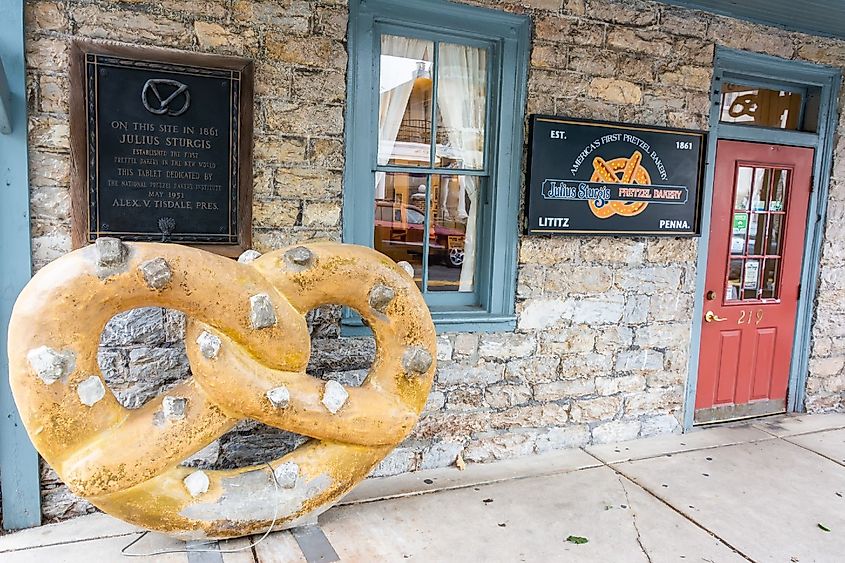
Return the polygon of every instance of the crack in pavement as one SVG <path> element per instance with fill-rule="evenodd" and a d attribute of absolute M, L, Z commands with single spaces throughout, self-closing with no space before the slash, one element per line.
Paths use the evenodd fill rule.
<path fill-rule="evenodd" d="M 754 563 L 754 560 L 734 546 L 682 511 L 643 484 L 638 482 L 626 475 L 614 464 L 605 463 L 592 453 L 582 449 L 586 453 L 599 461 L 606 467 L 612 470 L 618 476 L 629 481 L 644 491 L 649 496 L 657 501 L 686 520 L 691 524 L 698 528 L 710 536 L 747 561 Z"/>
<path fill-rule="evenodd" d="M 648 562 L 649 563 L 653 563 L 649 554 L 643 544 L 640 531 L 637 522 L 637 517 L 636 512 L 630 500 L 629 494 L 625 486 L 621 476 L 617 474 L 618 481 L 625 495 L 627 506 L 630 508 L 632 516 L 632 521 L 636 534 L 636 540 L 642 552 L 645 556 Z"/>

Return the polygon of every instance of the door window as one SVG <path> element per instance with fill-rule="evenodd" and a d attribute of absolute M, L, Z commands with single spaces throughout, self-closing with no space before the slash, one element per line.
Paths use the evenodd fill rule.
<path fill-rule="evenodd" d="M 785 168 L 738 165 L 735 177 L 734 200 L 725 301 L 730 302 L 779 299 L 779 272 L 782 255 L 782 239 L 791 170 Z"/>

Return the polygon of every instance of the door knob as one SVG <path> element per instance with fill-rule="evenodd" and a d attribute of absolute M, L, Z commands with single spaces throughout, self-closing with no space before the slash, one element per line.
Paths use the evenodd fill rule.
<path fill-rule="evenodd" d="M 712 313 L 714 312 L 709 310 L 705 313 L 704 320 L 707 322 L 720 322 L 725 321 L 728 319 L 726 318 L 720 317 L 714 313 Z"/>

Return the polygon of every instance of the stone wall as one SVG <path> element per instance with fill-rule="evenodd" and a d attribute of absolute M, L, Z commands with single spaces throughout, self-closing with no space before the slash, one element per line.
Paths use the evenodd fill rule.
<path fill-rule="evenodd" d="M 453 464 L 457 456 L 479 462 L 563 448 L 678 431 L 686 380 L 697 249 L 697 239 L 611 238 L 552 238 L 531 236 L 519 240 L 518 325 L 514 333 L 444 335 L 438 338 L 438 374 L 424 415 L 412 435 L 375 472 L 384 475 Z M 254 241 L 260 252 L 316 237 L 339 239 L 341 220 L 347 10 L 344 1 L 268 0 L 212 0 L 147 2 L 142 0 L 31 1 L 27 11 L 33 237 L 36 268 L 70 250 L 67 93 L 67 45 L 73 35 L 252 57 L 256 62 L 256 85 Z M 784 57 L 844 65 L 845 42 L 815 38 L 652 2 L 600 0 L 485 0 L 474 4 L 531 15 L 534 24 L 527 112 L 706 129 L 715 43 Z M 148 308 L 117 318 L 103 334 L 101 364 L 110 386 L 127 407 L 137 406 L 166 386 L 188 376 L 179 313 Z M 845 371 L 845 142 L 838 136 L 808 387 L 808 408 L 814 412 L 844 408 Z M 357 385 L 372 359 L 374 345 L 370 339 L 337 339 L 337 308 L 327 308 L 310 314 L 313 343 L 312 373 Z M 195 463 L 211 466 L 241 465 L 271 459 L 302 438 L 247 422 L 208 448 Z M 44 505 L 47 518 L 66 517 L 91 508 L 68 493 L 44 467 Z"/>
<path fill-rule="evenodd" d="M 30 121 L 33 257 L 37 268 L 70 250 L 68 83 L 68 46 L 73 36 L 247 57 L 256 60 L 253 231 L 255 248 L 262 251 L 313 238 L 340 239 L 341 182 L 343 162 L 343 115 L 347 58 L 345 46 L 347 11 L 344 2 L 293 0 L 212 0 L 178 1 L 63 0 L 26 2 L 26 41 Z"/>

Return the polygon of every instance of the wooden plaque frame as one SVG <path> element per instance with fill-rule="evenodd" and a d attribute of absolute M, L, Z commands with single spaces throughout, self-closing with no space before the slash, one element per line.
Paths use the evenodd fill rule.
<path fill-rule="evenodd" d="M 86 72 L 86 56 L 90 54 L 109 56 L 148 62 L 180 65 L 205 69 L 231 70 L 240 73 L 240 87 L 238 101 L 237 169 L 238 173 L 237 220 L 237 244 L 225 244 L 183 243 L 226 256 L 235 257 L 252 246 L 253 148 L 254 84 L 254 64 L 252 60 L 239 57 L 200 53 L 153 47 L 143 47 L 108 41 L 98 41 L 74 39 L 70 47 L 70 130 L 72 247 L 76 249 L 89 244 L 89 173 L 87 164 L 88 144 L 88 134 Z"/>

